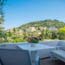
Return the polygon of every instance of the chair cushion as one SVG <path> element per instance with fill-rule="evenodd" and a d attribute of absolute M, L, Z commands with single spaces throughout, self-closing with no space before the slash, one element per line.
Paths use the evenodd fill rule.
<path fill-rule="evenodd" d="M 60 43 L 61 49 L 65 51 L 65 43 L 61 43 L 61 45 Z"/>
<path fill-rule="evenodd" d="M 63 57 L 65 58 L 65 51 L 61 50 L 55 50 L 51 52 L 53 52 L 53 53 Z"/>
<path fill-rule="evenodd" d="M 65 62 L 65 51 L 61 50 L 55 50 L 53 51 L 52 52 L 53 56 L 57 58 L 58 59 L 59 59 Z"/>
<path fill-rule="evenodd" d="M 0 57 L 4 65 L 31 65 L 31 63 L 28 51 L 16 49 L 0 49 Z"/>

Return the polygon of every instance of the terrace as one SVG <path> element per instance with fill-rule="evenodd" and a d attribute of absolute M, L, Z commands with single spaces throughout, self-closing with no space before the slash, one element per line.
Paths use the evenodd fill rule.
<path fill-rule="evenodd" d="M 61 65 L 65 65 L 65 54 L 64 56 L 65 52 L 65 41 L 61 40 L 56 40 L 54 41 L 47 41 L 41 42 L 38 44 L 34 44 L 36 45 L 31 47 L 31 44 L 27 43 L 24 43 L 20 44 L 22 43 L 15 44 L 9 43 L 11 44 L 1 44 L 0 47 L 0 61 L 1 65 L 22 65 L 23 62 L 23 65 Z M 35 60 L 36 58 L 36 62 Z M 40 64 L 39 63 L 40 60 Z M 22 53 L 23 52 L 25 53 Z M 25 63 L 26 61 L 26 64 Z"/>

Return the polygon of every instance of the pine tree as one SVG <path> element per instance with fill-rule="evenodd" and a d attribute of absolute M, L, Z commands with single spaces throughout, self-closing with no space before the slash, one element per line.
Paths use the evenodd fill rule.
<path fill-rule="evenodd" d="M 5 0 L 0 0 L 0 42 L 3 42 L 5 38 L 4 27 L 3 28 L 4 19 L 4 15 L 3 10 L 5 2 Z"/>

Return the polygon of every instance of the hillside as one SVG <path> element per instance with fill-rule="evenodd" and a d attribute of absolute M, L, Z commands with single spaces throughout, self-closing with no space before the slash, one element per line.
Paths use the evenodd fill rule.
<path fill-rule="evenodd" d="M 58 20 L 44 20 L 40 21 L 36 21 L 32 22 L 22 25 L 19 27 L 17 28 L 24 29 L 32 26 L 33 27 L 41 27 L 39 26 L 44 27 L 48 27 L 46 28 L 52 27 L 61 28 L 65 26 L 65 23 Z"/>
<path fill-rule="evenodd" d="M 5 35 L 5 38 L 4 39 L 7 40 L 7 42 L 26 42 L 26 41 L 29 41 L 27 40 L 28 39 L 28 37 L 32 37 L 33 36 L 37 37 L 38 39 L 41 40 L 41 41 L 45 39 L 60 39 L 60 40 L 65 40 L 65 23 L 57 20 L 44 20 L 44 21 L 35 21 L 35 22 L 32 22 L 22 25 L 19 27 L 7 30 Z M 60 28 L 60 29 L 59 28 Z M 5 39 L 6 38 L 6 39 Z M 1 42 L 2 42 L 2 41 Z"/>

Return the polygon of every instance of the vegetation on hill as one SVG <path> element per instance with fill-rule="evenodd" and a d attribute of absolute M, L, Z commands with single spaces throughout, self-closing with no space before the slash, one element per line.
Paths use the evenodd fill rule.
<path fill-rule="evenodd" d="M 52 27 L 61 28 L 65 26 L 65 23 L 61 21 L 54 19 L 56 20 L 52 20 L 48 19 L 50 20 L 44 20 L 31 22 L 23 25 L 18 28 L 20 28 L 24 29 L 32 26 L 33 27 L 48 27 L 46 28 Z"/>
<path fill-rule="evenodd" d="M 34 38 L 32 37 L 39 39 L 37 40 L 43 41 L 45 39 L 56 39 L 65 40 L 65 23 L 63 22 L 61 22 L 57 20 L 43 20 L 45 21 L 40 21 L 32 22 L 22 25 L 16 28 L 10 29 L 5 31 L 5 35 L 4 39 L 6 39 L 6 42 L 14 42 L 12 43 L 17 42 L 24 42 L 28 41 L 29 43 L 28 38 Z M 2 34 L 1 34 L 1 36 L 4 36 Z M 0 42 L 2 42 L 1 39 Z M 35 39 L 34 41 L 36 41 Z M 3 42 L 5 42 L 4 40 Z M 1 38 L 2 38 L 2 37 L 1 37 Z"/>
<path fill-rule="evenodd" d="M 42 41 L 42 40 L 47 39 L 56 39 L 65 40 L 65 30 L 64 32 L 65 28 L 64 25 L 65 27 L 65 23 L 63 22 L 61 22 L 57 20 L 43 20 L 45 21 L 40 21 L 32 22 L 25 24 L 17 28 L 10 29 L 6 31 L 6 35 L 7 35 L 8 42 L 23 42 L 27 41 L 27 38 L 37 37 L 38 39 Z"/>

